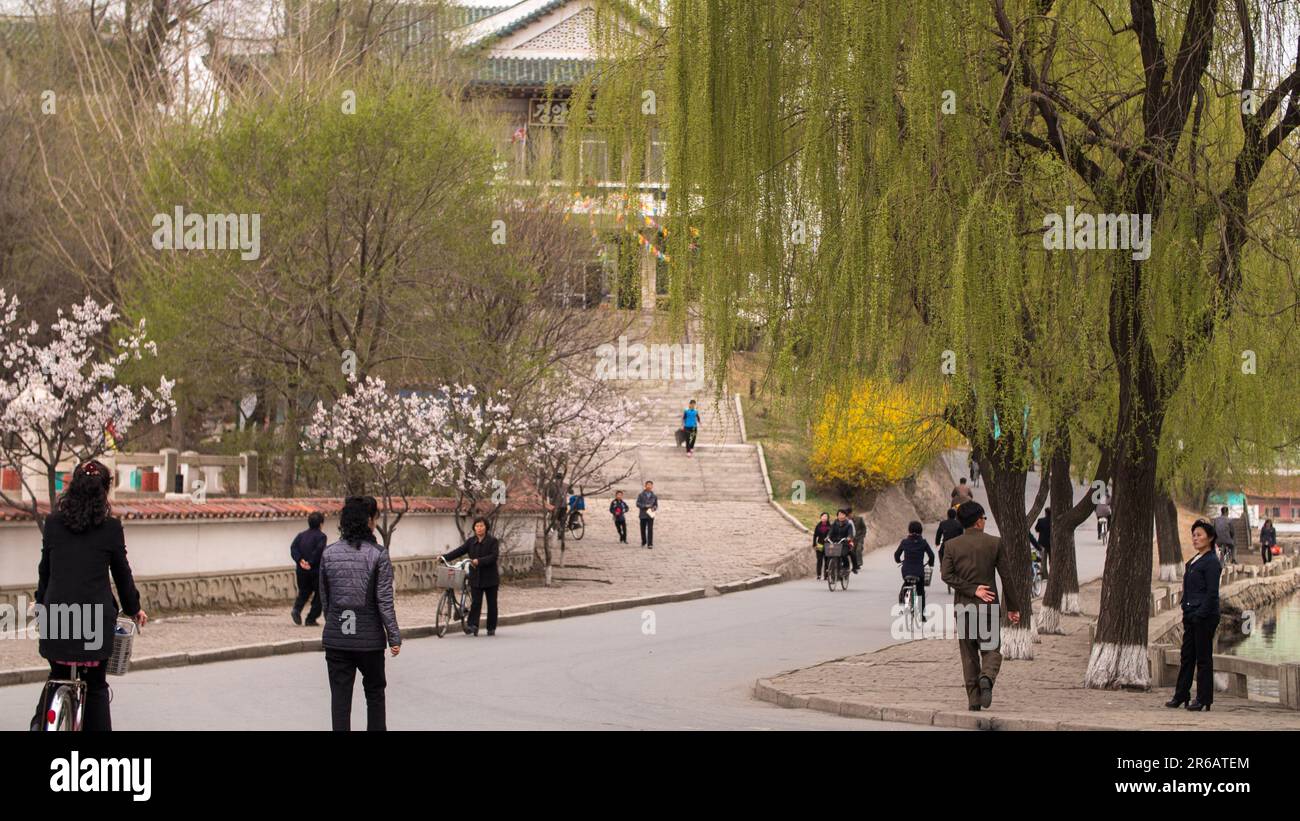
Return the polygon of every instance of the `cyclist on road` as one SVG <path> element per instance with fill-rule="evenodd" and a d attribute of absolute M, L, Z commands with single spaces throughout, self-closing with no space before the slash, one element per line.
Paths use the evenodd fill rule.
<path fill-rule="evenodd" d="M 1042 568 L 1042 575 L 1045 579 L 1049 574 L 1049 560 L 1051 533 L 1051 523 L 1050 508 L 1044 508 L 1043 514 L 1037 521 L 1034 529 L 1038 536 L 1036 540 L 1032 533 L 1029 538 L 1031 543 L 1037 548 L 1040 555 Z"/>
<path fill-rule="evenodd" d="M 951 503 L 952 507 L 959 507 L 962 503 L 973 501 L 973 492 L 968 484 L 966 478 L 962 477 L 959 481 L 958 485 L 954 486 L 951 495 Z"/>
<path fill-rule="evenodd" d="M 943 544 L 947 541 L 961 535 L 964 531 L 957 517 L 957 509 L 953 507 L 947 511 L 947 518 L 940 522 L 935 535 L 935 544 L 939 547 L 938 558 L 942 563 L 943 553 Z"/>
<path fill-rule="evenodd" d="M 127 558 L 122 523 L 112 515 L 108 494 L 114 474 L 100 462 L 92 460 L 77 466 L 65 492 L 57 499 L 56 510 L 45 521 L 35 603 L 49 613 L 51 607 L 89 616 L 87 623 L 68 625 L 65 619 L 41 619 L 38 651 L 50 663 L 50 679 L 70 679 L 72 666 L 80 667 L 87 686 L 82 727 L 85 731 L 111 730 L 110 693 L 106 678 L 106 663 L 112 653 L 114 624 L 120 608 L 110 585 L 110 576 L 121 599 L 121 609 L 142 627 L 147 621 Z M 45 716 L 47 695 L 42 698 L 33 722 L 37 727 Z M 74 635 L 61 635 L 60 627 Z"/>
<path fill-rule="evenodd" d="M 842 508 L 837 511 L 836 520 L 831 523 L 827 537 L 830 542 L 846 541 L 851 546 L 855 535 L 853 523 L 848 518 L 848 508 Z M 849 554 L 840 558 L 845 570 L 849 569 L 851 564 Z M 845 552 L 851 554 L 851 550 Z"/>
<path fill-rule="evenodd" d="M 917 579 L 915 586 L 921 607 L 921 621 L 925 622 L 925 592 L 924 569 L 926 565 L 933 567 L 935 563 L 935 555 L 930 546 L 922 537 L 923 527 L 919 521 L 911 521 L 908 526 L 909 535 L 901 541 L 893 556 L 896 563 L 900 563 L 904 584 L 899 593 L 899 603 L 902 605 L 908 577 Z"/>
<path fill-rule="evenodd" d="M 1103 536 L 1103 529 L 1108 530 L 1112 514 L 1112 510 L 1109 495 L 1096 505 L 1096 510 L 1098 541 L 1102 540 Z"/>
<path fill-rule="evenodd" d="M 568 507 L 569 512 L 568 525 L 571 528 L 575 526 L 585 508 L 585 498 L 581 492 L 575 494 L 573 487 L 569 486 Z"/>

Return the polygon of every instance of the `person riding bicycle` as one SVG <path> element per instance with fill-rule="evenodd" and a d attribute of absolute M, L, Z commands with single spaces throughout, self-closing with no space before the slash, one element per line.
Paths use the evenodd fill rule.
<path fill-rule="evenodd" d="M 929 544 L 922 536 L 923 526 L 920 521 L 911 521 L 908 526 L 909 535 L 901 541 L 894 555 L 895 562 L 901 564 L 901 571 L 904 582 L 899 594 L 899 604 L 903 603 L 904 595 L 910 579 L 915 579 L 915 589 L 920 601 L 921 622 L 925 622 L 925 590 L 924 569 L 926 565 L 935 566 L 935 555 Z"/>
<path fill-rule="evenodd" d="M 585 510 L 585 497 L 580 493 L 575 494 L 573 488 L 569 486 L 568 507 L 569 512 L 568 523 L 569 528 L 573 528 L 581 515 L 581 511 Z"/>
<path fill-rule="evenodd" d="M 1103 530 L 1108 531 L 1112 514 L 1112 510 L 1109 497 L 1107 497 L 1096 505 L 1095 513 L 1097 520 L 1098 541 L 1103 539 Z"/>
<path fill-rule="evenodd" d="M 70 625 L 63 619 L 40 619 L 39 654 L 50 663 L 50 680 L 70 679 L 72 665 L 82 668 L 86 689 L 83 730 L 112 730 L 106 663 L 112 654 L 114 625 L 120 607 L 110 584 L 110 575 L 121 599 L 121 609 L 142 627 L 147 621 L 128 561 L 121 521 L 113 516 L 108 496 L 114 475 L 100 462 L 92 460 L 77 466 L 53 513 L 45 520 L 35 602 L 45 612 L 73 612 L 85 623 Z M 45 715 L 49 686 L 33 721 L 38 725 Z"/>
<path fill-rule="evenodd" d="M 1038 551 L 1041 563 L 1041 574 L 1045 579 L 1049 574 L 1049 565 L 1051 545 L 1051 517 L 1050 508 L 1044 508 L 1042 516 L 1037 521 L 1034 529 L 1037 534 L 1037 539 L 1032 533 L 1029 537 L 1031 543 Z"/>
<path fill-rule="evenodd" d="M 846 541 L 851 544 L 854 538 L 854 526 L 848 518 L 848 508 L 842 508 L 837 511 L 837 517 L 831 524 L 827 537 L 830 542 Z M 841 563 L 846 571 L 851 568 L 851 560 L 849 555 L 844 555 L 841 559 Z M 847 554 L 852 551 L 846 551 Z"/>

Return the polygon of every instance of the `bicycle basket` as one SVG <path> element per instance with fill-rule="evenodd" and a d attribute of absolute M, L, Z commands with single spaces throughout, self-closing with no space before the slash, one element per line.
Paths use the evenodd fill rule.
<path fill-rule="evenodd" d="M 833 542 L 829 541 L 825 543 L 824 554 L 826 558 L 839 558 L 846 555 L 846 544 L 842 542 Z"/>
<path fill-rule="evenodd" d="M 466 571 L 459 567 L 443 565 L 439 565 L 435 567 L 435 588 L 440 589 L 459 589 L 464 582 L 466 575 Z"/>
<path fill-rule="evenodd" d="M 135 623 L 129 618 L 117 618 L 114 628 L 112 652 L 106 666 L 107 675 L 121 676 L 128 673 L 133 645 L 133 640 L 137 630 Z"/>

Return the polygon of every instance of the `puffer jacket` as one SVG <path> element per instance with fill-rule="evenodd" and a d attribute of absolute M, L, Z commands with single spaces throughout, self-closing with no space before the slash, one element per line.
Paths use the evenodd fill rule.
<path fill-rule="evenodd" d="M 326 548 L 321 558 L 320 593 L 325 619 L 322 643 L 328 649 L 369 651 L 402 644 L 394 607 L 393 569 L 387 553 L 371 542 L 362 542 L 358 548 L 342 540 Z"/>

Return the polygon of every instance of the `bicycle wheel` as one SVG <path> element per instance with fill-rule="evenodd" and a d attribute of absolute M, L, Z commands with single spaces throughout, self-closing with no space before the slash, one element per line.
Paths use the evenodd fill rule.
<path fill-rule="evenodd" d="M 455 603 L 454 597 L 451 590 L 446 590 L 440 600 L 436 611 L 435 626 L 435 635 L 440 638 L 444 637 L 452 620 L 452 613 Z"/>
<path fill-rule="evenodd" d="M 842 590 L 847 590 L 849 583 L 849 577 L 851 574 L 849 570 L 841 566 L 839 573 L 839 582 Z"/>
<path fill-rule="evenodd" d="M 1040 598 L 1043 594 L 1045 586 L 1045 581 L 1036 569 L 1035 571 L 1032 584 L 1032 598 Z"/>
<path fill-rule="evenodd" d="M 585 523 L 582 517 L 579 516 L 570 529 L 572 538 L 576 541 L 581 540 L 585 532 Z"/>
<path fill-rule="evenodd" d="M 43 728 L 48 732 L 69 732 L 77 729 L 76 722 L 77 706 L 72 687 L 63 684 L 55 692 L 49 703 Z"/>
<path fill-rule="evenodd" d="M 829 590 L 833 592 L 835 588 L 834 586 L 838 572 L 838 566 L 828 562 L 825 572 L 825 577 Z"/>

